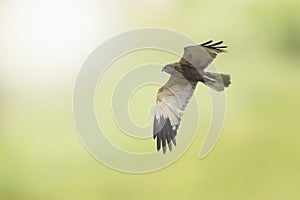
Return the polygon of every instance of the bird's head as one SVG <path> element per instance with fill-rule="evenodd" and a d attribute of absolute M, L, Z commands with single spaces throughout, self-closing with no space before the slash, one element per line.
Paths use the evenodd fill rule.
<path fill-rule="evenodd" d="M 172 75 L 176 73 L 176 70 L 174 65 L 172 64 L 168 64 L 170 65 L 166 65 L 162 68 L 162 72 L 164 72 L 168 73 Z"/>

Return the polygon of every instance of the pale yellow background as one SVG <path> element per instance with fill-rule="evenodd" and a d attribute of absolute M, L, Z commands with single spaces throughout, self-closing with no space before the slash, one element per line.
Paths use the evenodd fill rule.
<path fill-rule="evenodd" d="M 300 71 L 299 67 L 300 41 L 300 4 L 298 0 L 228 1 L 207 0 L 203 1 L 156 0 L 110 1 L 43 1 L 33 0 L 18 1 L 0 0 L 0 7 L 0 200 L 63 199 L 207 199 L 298 199 L 300 195 L 299 189 L 300 181 L 300 138 L 299 133 Z M 209 96 L 203 87 L 197 88 L 196 99 L 202 102 L 204 121 L 194 142 L 189 150 L 173 165 L 155 173 L 140 175 L 133 175 L 117 172 L 105 167 L 92 158 L 81 144 L 74 125 L 72 113 L 72 91 L 76 76 L 81 66 L 89 54 L 99 45 L 113 35 L 136 28 L 149 26 L 172 29 L 191 37 L 196 41 L 203 42 L 209 39 L 224 40 L 229 47 L 229 53 L 218 58 L 216 64 L 220 70 L 232 73 L 232 85 L 227 91 L 227 116 L 222 136 L 213 152 L 203 160 L 198 160 L 199 149 L 209 120 Z M 130 105 L 131 116 L 141 125 L 149 123 L 149 111 L 139 102 L 143 95 L 137 93 L 133 100 L 137 102 L 136 108 Z M 174 61 L 178 57 L 166 54 L 153 53 L 140 55 L 141 62 L 157 56 L 157 62 L 166 63 Z M 133 147 L 126 142 L 122 145 L 133 150 L 149 151 L 155 145 L 152 141 L 146 141 L 144 146 Z M 142 91 L 147 99 L 146 104 L 150 106 L 156 88 L 149 87 Z M 118 71 L 111 75 L 118 78 Z M 146 118 L 141 111 L 146 112 Z M 112 123 L 111 129 L 116 129 Z"/>

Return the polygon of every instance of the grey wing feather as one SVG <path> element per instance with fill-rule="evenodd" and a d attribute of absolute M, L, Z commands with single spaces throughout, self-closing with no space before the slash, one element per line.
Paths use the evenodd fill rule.
<path fill-rule="evenodd" d="M 208 41 L 199 45 L 185 47 L 184 50 L 184 54 L 181 61 L 186 61 L 192 65 L 199 70 L 204 70 L 214 59 L 217 55 L 218 53 L 227 52 L 223 49 L 228 47 L 226 46 L 217 46 L 223 43 L 223 41 L 218 42 L 211 44 L 212 40 Z"/>

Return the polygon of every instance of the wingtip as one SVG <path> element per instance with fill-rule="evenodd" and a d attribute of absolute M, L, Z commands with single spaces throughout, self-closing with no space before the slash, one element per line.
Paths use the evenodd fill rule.
<path fill-rule="evenodd" d="M 203 46 L 209 44 L 213 42 L 213 40 L 210 40 L 201 44 L 199 45 Z"/>
<path fill-rule="evenodd" d="M 216 48 L 227 48 L 229 46 L 219 46 Z"/>
<path fill-rule="evenodd" d="M 170 142 L 168 142 L 168 146 L 170 151 L 172 151 L 172 143 Z"/>
<path fill-rule="evenodd" d="M 173 143 L 175 147 L 176 145 L 176 139 L 175 136 L 172 140 Z"/>
<path fill-rule="evenodd" d="M 166 152 L 166 148 L 167 150 L 166 146 L 163 146 L 163 154 L 167 153 Z"/>
<path fill-rule="evenodd" d="M 218 41 L 220 42 L 217 42 L 213 44 L 209 45 L 209 46 L 213 47 L 219 45 L 223 43 L 223 41 Z"/>
<path fill-rule="evenodd" d="M 172 143 L 176 146 L 176 140 L 175 138 L 177 134 L 177 127 L 175 130 L 171 125 L 170 119 L 168 117 L 164 122 L 163 127 L 162 127 L 158 130 L 156 126 L 154 125 L 153 138 L 157 140 L 156 142 L 157 150 L 158 151 L 160 151 L 161 148 L 164 154 L 166 153 L 168 149 L 169 149 L 171 152 L 173 148 Z M 157 123 L 155 120 L 154 124 L 156 124 Z"/>
<path fill-rule="evenodd" d="M 223 49 L 225 49 L 229 46 L 224 45 L 222 46 L 217 46 L 223 44 L 224 41 L 219 41 L 212 44 L 210 44 L 214 41 L 212 40 L 209 41 L 201 44 L 200 45 L 207 48 L 209 48 L 214 49 L 221 52 L 226 53 L 227 51 Z"/>

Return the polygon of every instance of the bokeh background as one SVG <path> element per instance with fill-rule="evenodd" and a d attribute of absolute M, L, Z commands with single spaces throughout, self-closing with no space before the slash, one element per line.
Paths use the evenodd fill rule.
<path fill-rule="evenodd" d="M 0 187 L 0 200 L 31 199 L 197 199 L 298 199 L 300 195 L 300 138 L 299 134 L 300 70 L 300 2 L 296 0 L 225 1 L 207 0 L 200 1 L 158 0 L 103 1 L 79 0 L 30 1 L 0 0 Z M 159 27 L 175 30 L 200 42 L 210 39 L 223 40 L 230 46 L 228 54 L 220 56 L 216 63 L 220 70 L 231 73 L 233 83 L 227 91 L 227 117 L 221 138 L 212 153 L 205 159 L 199 160 L 198 155 L 209 121 L 209 97 L 206 90 L 200 86 L 194 97 L 201 103 L 204 123 L 190 148 L 179 160 L 169 167 L 154 173 L 135 175 L 118 172 L 103 166 L 90 156 L 81 143 L 73 121 L 72 106 L 72 92 L 77 73 L 88 55 L 101 43 L 112 36 L 121 32 L 142 27 Z M 150 123 L 147 110 L 140 106 L 134 107 L 130 105 L 131 117 L 141 124 Z M 156 56 L 157 62 L 166 63 L 174 60 L 174 55 L 158 55 L 158 52 L 144 52 L 142 56 L 137 56 L 149 61 Z M 147 87 L 144 92 L 150 100 L 158 87 Z M 141 102 L 144 96 L 137 93 L 132 101 Z M 149 141 L 146 147 L 137 147 L 146 150 L 154 144 Z M 147 118 L 142 118 L 144 111 L 147 112 Z"/>

